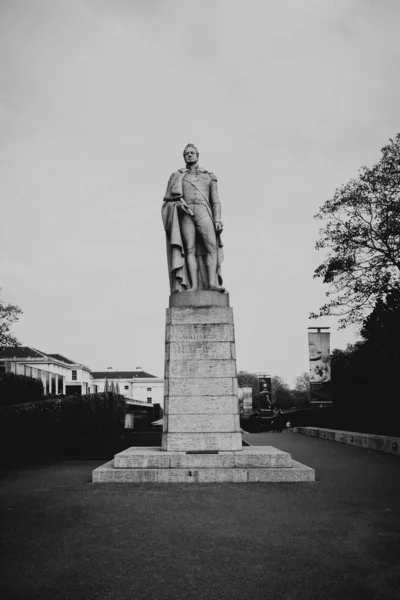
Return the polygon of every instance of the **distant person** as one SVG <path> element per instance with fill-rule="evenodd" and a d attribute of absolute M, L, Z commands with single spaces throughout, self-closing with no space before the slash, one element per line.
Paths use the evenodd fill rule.
<path fill-rule="evenodd" d="M 277 415 L 274 421 L 274 432 L 282 433 L 282 430 L 284 426 L 285 417 L 282 415 L 282 411 L 280 408 L 277 413 Z"/>

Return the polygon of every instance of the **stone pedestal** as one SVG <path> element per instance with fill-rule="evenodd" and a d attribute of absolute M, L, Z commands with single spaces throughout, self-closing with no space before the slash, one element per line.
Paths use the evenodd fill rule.
<path fill-rule="evenodd" d="M 243 447 L 239 417 L 233 312 L 229 305 L 229 296 L 225 293 L 204 291 L 194 293 L 182 292 L 171 295 L 166 317 L 165 358 L 165 391 L 162 448 L 130 448 L 116 455 L 113 460 L 93 471 L 93 482 L 154 483 L 233 482 L 237 483 L 258 482 L 294 482 L 315 480 L 314 470 L 293 460 L 289 454 L 269 446 L 257 447 Z"/>
<path fill-rule="evenodd" d="M 229 305 L 229 295 L 217 292 L 184 292 L 171 296 L 166 318 L 165 359 L 165 392 L 162 448 L 167 451 L 236 451 L 242 449 L 237 392 L 237 380 L 233 312 Z"/>

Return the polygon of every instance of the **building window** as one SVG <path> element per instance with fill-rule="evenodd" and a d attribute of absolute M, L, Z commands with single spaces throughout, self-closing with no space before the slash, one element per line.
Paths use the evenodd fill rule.
<path fill-rule="evenodd" d="M 72 370 L 72 380 L 77 380 L 77 372 L 76 370 Z"/>
<path fill-rule="evenodd" d="M 130 389 L 129 388 L 129 385 L 125 385 L 124 388 L 126 390 Z"/>
<path fill-rule="evenodd" d="M 153 388 L 149 387 L 147 389 L 148 393 L 150 391 L 152 391 L 152 389 Z"/>
<path fill-rule="evenodd" d="M 152 402 L 152 398 L 151 397 L 147 397 L 147 403 L 151 403 Z"/>

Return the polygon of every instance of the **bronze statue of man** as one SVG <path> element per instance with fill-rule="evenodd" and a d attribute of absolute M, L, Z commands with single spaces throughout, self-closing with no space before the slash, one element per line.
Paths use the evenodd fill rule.
<path fill-rule="evenodd" d="M 172 174 L 169 180 L 162 208 L 162 216 L 167 239 L 167 254 L 171 288 L 171 292 L 207 290 L 222 292 L 226 289 L 222 286 L 221 265 L 223 258 L 221 235 L 223 227 L 221 220 L 221 206 L 218 195 L 217 176 L 199 166 L 199 152 L 193 144 L 188 144 L 182 153 L 187 166 Z"/>

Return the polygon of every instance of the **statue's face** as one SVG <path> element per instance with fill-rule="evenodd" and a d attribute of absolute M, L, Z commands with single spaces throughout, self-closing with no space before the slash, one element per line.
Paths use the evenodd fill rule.
<path fill-rule="evenodd" d="M 198 160 L 198 155 L 195 149 L 191 147 L 190 147 L 185 150 L 184 155 L 184 159 L 186 163 L 186 164 L 190 165 L 195 164 Z"/>

